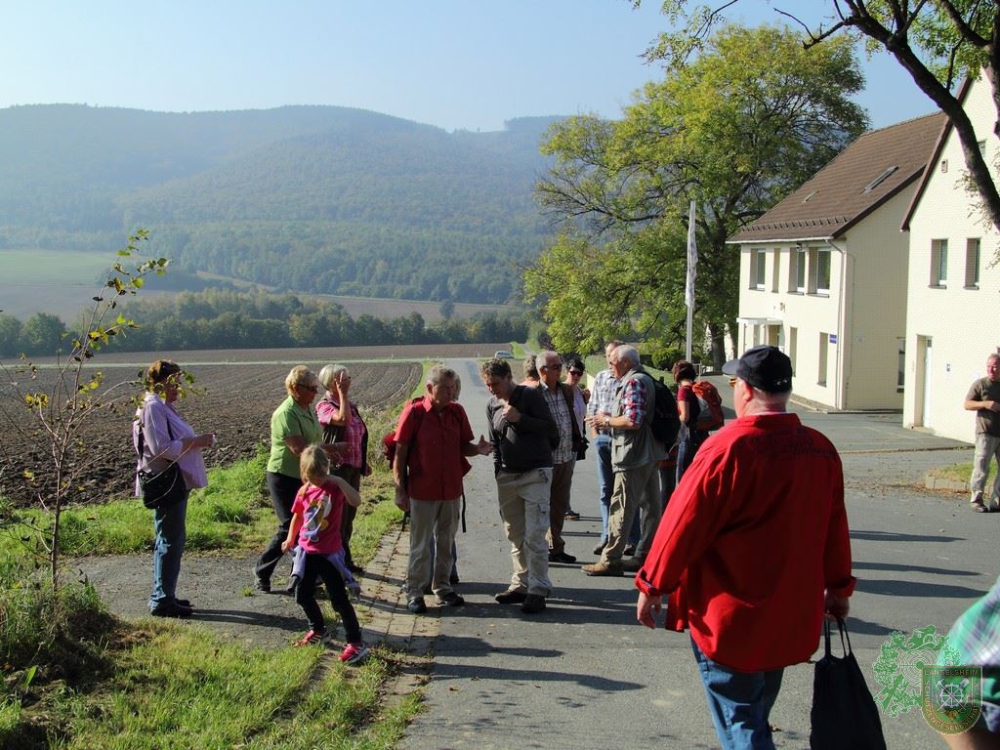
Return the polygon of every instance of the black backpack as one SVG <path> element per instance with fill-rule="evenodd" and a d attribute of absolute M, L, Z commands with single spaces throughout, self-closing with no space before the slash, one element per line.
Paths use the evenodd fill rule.
<path fill-rule="evenodd" d="M 662 444 L 668 449 L 676 443 L 680 428 L 680 422 L 678 414 L 676 400 L 672 391 L 661 379 L 657 380 L 650 377 L 653 383 L 655 395 L 655 402 L 651 425 L 652 433 L 656 441 Z"/>

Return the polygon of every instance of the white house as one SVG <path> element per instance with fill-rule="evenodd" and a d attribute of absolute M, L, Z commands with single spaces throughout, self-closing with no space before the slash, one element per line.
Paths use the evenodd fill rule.
<path fill-rule="evenodd" d="M 998 250 L 998 232 L 979 210 L 980 198 L 965 187 L 966 169 L 961 144 L 950 123 L 946 123 L 902 225 L 908 231 L 910 248 L 906 334 L 906 388 L 903 416 L 905 426 L 925 428 L 941 436 L 971 442 L 974 436 L 974 414 L 962 408 L 971 381 L 984 376 L 987 355 L 1000 351 L 1000 269 L 992 265 Z M 979 81 L 966 82 L 959 96 L 978 136 L 995 181 L 1000 142 L 993 131 L 997 116 L 986 72 Z"/>
<path fill-rule="evenodd" d="M 795 373 L 794 391 L 797 396 L 836 409 L 902 409 L 904 398 L 903 356 L 906 331 L 908 242 L 900 227 L 945 119 L 936 113 L 862 135 L 805 184 L 756 221 L 736 233 L 728 242 L 740 246 L 739 349 L 765 343 L 776 345 L 790 355 Z"/>

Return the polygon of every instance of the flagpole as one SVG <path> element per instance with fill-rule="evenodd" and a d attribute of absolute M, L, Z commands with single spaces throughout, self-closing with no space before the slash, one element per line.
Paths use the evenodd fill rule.
<path fill-rule="evenodd" d="M 686 332 L 686 360 L 692 361 L 693 315 L 695 299 L 695 291 L 696 269 L 698 257 L 696 243 L 695 226 L 696 202 L 692 199 L 690 205 L 688 234 L 687 241 L 687 270 L 685 290 L 685 300 L 687 307 Z"/>

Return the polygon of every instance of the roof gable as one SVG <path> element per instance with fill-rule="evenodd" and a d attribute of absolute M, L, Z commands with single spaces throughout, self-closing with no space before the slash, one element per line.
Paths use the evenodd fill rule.
<path fill-rule="evenodd" d="M 758 219 L 740 230 L 730 238 L 729 243 L 739 243 L 841 236 L 849 229 L 922 175 L 945 121 L 944 115 L 938 112 L 861 135 L 807 182 Z"/>

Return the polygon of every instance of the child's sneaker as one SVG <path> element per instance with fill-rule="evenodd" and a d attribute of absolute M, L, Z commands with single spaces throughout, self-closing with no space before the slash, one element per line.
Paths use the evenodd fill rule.
<path fill-rule="evenodd" d="M 369 655 L 370 649 L 362 642 L 353 644 L 348 643 L 338 658 L 347 665 L 354 665 L 359 663 Z"/>
<path fill-rule="evenodd" d="M 320 644 L 326 639 L 326 631 L 325 630 L 309 630 L 300 640 L 295 643 L 296 648 L 312 644 Z"/>

